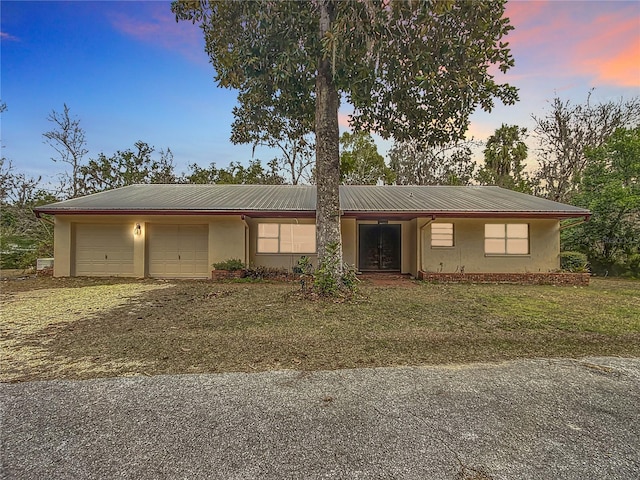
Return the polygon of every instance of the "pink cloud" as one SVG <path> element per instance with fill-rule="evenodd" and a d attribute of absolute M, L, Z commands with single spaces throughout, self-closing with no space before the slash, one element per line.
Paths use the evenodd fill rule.
<path fill-rule="evenodd" d="M 575 50 L 575 59 L 582 59 L 573 63 L 576 69 L 585 73 L 589 73 L 595 78 L 595 82 L 623 86 L 640 86 L 640 18 L 626 18 L 622 15 L 617 17 L 608 16 L 596 20 L 604 27 L 595 29 L 596 33 L 590 38 L 582 42 Z M 615 30 L 609 27 L 616 24 Z"/>
<path fill-rule="evenodd" d="M 640 68 L 638 64 L 640 57 L 640 45 L 636 44 L 630 44 L 625 48 L 621 49 L 618 53 L 611 58 L 591 63 L 592 70 L 596 77 L 596 83 L 601 84 L 635 87 L 640 87 Z"/>
<path fill-rule="evenodd" d="M 588 78 L 593 85 L 640 86 L 640 4 L 633 2 L 513 2 L 507 4 L 506 14 L 515 28 L 507 37 L 516 61 L 516 67 L 508 73 L 520 79 L 532 76 L 579 77 Z"/>
<path fill-rule="evenodd" d="M 514 1 L 512 0 L 507 3 L 504 16 L 510 18 L 510 24 L 517 28 L 509 34 L 509 39 L 515 34 L 519 33 L 518 26 L 525 25 L 533 19 L 537 19 L 543 16 L 545 10 L 550 2 L 546 1 Z"/>
<path fill-rule="evenodd" d="M 111 14 L 111 24 L 120 32 L 139 41 L 167 50 L 175 52 L 196 63 L 208 63 L 208 58 L 204 50 L 204 43 L 202 31 L 196 25 L 186 22 L 176 22 L 175 17 L 167 5 L 155 5 L 146 6 L 140 11 L 141 15 L 135 17 L 118 12 Z"/>

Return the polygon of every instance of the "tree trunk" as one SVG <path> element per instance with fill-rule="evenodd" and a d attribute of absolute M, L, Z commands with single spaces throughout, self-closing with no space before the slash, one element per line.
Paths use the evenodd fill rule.
<path fill-rule="evenodd" d="M 315 120 L 316 138 L 316 168 L 317 202 L 316 215 L 318 260 L 319 264 L 332 269 L 332 275 L 339 282 L 342 272 L 342 253 L 340 219 L 339 187 L 340 181 L 339 156 L 339 137 L 338 116 L 339 98 L 333 81 L 331 63 L 328 56 L 319 59 L 315 88 L 316 98 Z M 320 20 L 320 29 L 319 33 L 321 38 L 330 30 L 332 21 L 334 17 L 334 3 L 330 0 L 320 0 L 319 4 Z"/>

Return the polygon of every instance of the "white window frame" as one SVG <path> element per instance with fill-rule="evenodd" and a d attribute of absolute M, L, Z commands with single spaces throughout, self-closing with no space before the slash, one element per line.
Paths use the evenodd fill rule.
<path fill-rule="evenodd" d="M 505 223 L 499 224 L 491 223 L 485 224 L 484 251 L 486 256 L 526 256 L 530 255 L 530 225 L 523 223 Z M 502 246 L 499 250 L 494 248 L 487 252 L 489 243 L 490 242 L 495 245 L 502 241 Z M 526 241 L 526 253 L 519 251 L 517 247 L 522 245 Z M 502 232 L 488 234 L 487 229 L 497 230 L 502 226 Z M 526 226 L 526 236 L 517 231 L 522 230 L 522 226 Z"/>
<path fill-rule="evenodd" d="M 450 222 L 431 223 L 431 248 L 450 248 L 455 246 L 455 230 L 454 223 Z"/>
<path fill-rule="evenodd" d="M 258 234 L 256 248 L 256 254 L 316 254 L 317 250 L 315 233 L 316 224 L 272 223 L 258 223 Z M 313 251 L 301 248 L 300 241 L 296 241 L 296 230 L 302 228 L 313 228 Z M 273 249 L 266 251 L 261 246 L 262 241 L 277 241 L 277 251 Z M 273 227 L 277 227 L 277 236 L 272 231 L 270 234 L 264 233 L 261 234 L 262 225 Z"/>

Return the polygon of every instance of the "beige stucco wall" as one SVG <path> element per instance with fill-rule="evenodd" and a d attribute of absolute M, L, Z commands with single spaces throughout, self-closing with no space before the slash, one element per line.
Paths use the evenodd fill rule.
<path fill-rule="evenodd" d="M 357 229 L 356 220 L 353 218 L 343 218 L 341 221 L 341 231 L 343 254 L 343 261 L 348 265 L 355 266 L 357 261 Z"/>
<path fill-rule="evenodd" d="M 559 269 L 560 242 L 559 237 L 559 221 L 552 219 L 452 219 L 438 218 L 436 222 L 454 223 L 454 247 L 431 247 L 431 231 L 428 219 L 418 219 L 418 236 L 421 248 L 418 253 L 421 258 L 421 270 L 429 272 L 442 272 L 446 273 L 459 272 L 463 267 L 465 272 L 504 273 L 548 272 Z M 484 227 L 485 223 L 529 223 L 529 255 L 484 255 Z"/>
<path fill-rule="evenodd" d="M 450 248 L 432 248 L 430 244 L 430 219 L 421 218 L 407 221 L 389 221 L 389 224 L 400 224 L 402 244 L 401 253 L 401 272 L 416 275 L 419 270 L 438 272 L 455 272 L 464 267 L 465 272 L 547 272 L 559 269 L 559 221 L 551 219 L 533 219 L 525 221 L 521 219 L 437 219 L 436 222 L 454 222 L 455 246 Z M 143 278 L 147 273 L 146 231 L 149 223 L 164 224 L 209 224 L 209 264 L 233 258 L 255 265 L 290 269 L 296 266 L 301 254 L 256 254 L 257 238 L 257 224 L 261 222 L 314 224 L 315 218 L 287 219 L 278 218 L 264 219 L 243 219 L 239 216 L 174 216 L 122 215 L 74 216 L 56 215 L 54 221 L 54 276 L 74 276 L 74 223 L 130 225 L 131 233 L 138 222 L 142 228 L 142 234 L 134 239 L 134 276 Z M 488 256 L 484 254 L 484 224 L 489 223 L 528 223 L 530 227 L 530 254 L 525 256 Z M 377 224 L 375 220 L 361 221 L 351 218 L 343 218 L 341 223 L 344 262 L 358 267 L 358 224 Z M 317 262 L 317 255 L 309 255 L 313 262 Z"/>
<path fill-rule="evenodd" d="M 149 223 L 169 225 L 181 224 L 188 225 L 209 225 L 209 265 L 215 262 L 237 257 L 246 263 L 248 259 L 245 247 L 245 233 L 246 225 L 240 216 L 195 216 L 166 215 L 161 216 L 139 215 L 66 215 L 57 215 L 54 219 L 54 276 L 74 276 L 74 225 L 79 223 L 90 224 L 107 224 L 130 225 L 132 236 L 135 225 L 139 223 L 141 227 L 141 235 L 134 237 L 134 277 L 142 277 L 147 275 L 147 264 L 146 237 L 147 227 Z"/>
<path fill-rule="evenodd" d="M 54 216 L 54 276 L 61 277 L 71 276 L 72 260 L 72 243 L 73 241 L 71 223 L 68 218 L 61 216 Z"/>

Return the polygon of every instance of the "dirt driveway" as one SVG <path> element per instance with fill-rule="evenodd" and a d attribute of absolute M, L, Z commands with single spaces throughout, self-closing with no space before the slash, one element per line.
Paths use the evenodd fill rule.
<path fill-rule="evenodd" d="M 78 288 L 71 287 L 34 289 L 9 293 L 3 292 L 0 298 L 0 310 L 2 319 L 0 326 L 0 360 L 4 366 L 0 380 L 9 381 L 22 371 L 50 370 L 52 376 L 64 376 L 64 371 L 72 370 L 83 371 L 90 375 L 95 376 L 116 370 L 140 368 L 141 363 L 127 359 L 111 359 L 105 363 L 102 359 L 88 357 L 80 358 L 65 357 L 59 354 L 53 363 L 49 347 L 53 342 L 57 332 L 80 321 L 90 321 L 99 316 L 119 308 L 133 307 L 136 299 L 145 293 L 167 288 L 172 285 L 165 283 L 156 284 L 138 283 L 107 283 L 93 285 L 89 282 L 77 283 L 82 286 Z M 72 282 L 58 282 L 62 285 L 75 284 Z M 46 282 L 54 281 L 47 278 Z"/>

